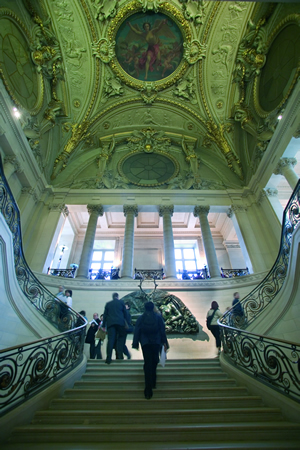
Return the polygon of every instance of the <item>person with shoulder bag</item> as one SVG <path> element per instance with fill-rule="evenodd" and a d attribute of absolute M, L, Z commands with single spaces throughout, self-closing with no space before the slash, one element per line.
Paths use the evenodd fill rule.
<path fill-rule="evenodd" d="M 211 332 L 215 338 L 216 342 L 216 346 L 218 349 L 218 354 L 220 354 L 221 350 L 221 344 L 220 331 L 218 323 L 218 319 L 222 317 L 222 313 L 220 312 L 218 303 L 214 300 L 211 304 L 211 308 L 207 313 L 206 321 L 207 327 Z"/>

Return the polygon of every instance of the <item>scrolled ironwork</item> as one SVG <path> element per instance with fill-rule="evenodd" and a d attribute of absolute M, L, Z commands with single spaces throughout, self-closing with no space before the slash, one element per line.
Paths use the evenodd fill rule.
<path fill-rule="evenodd" d="M 235 314 L 235 308 L 231 308 L 219 321 L 221 337 L 225 356 L 234 365 L 248 374 L 280 391 L 300 403 L 300 344 L 283 341 L 265 336 L 261 336 L 245 331 L 248 325 L 254 321 L 271 303 L 280 291 L 286 278 L 293 234 L 300 223 L 300 179 L 284 211 L 280 250 L 275 263 L 269 273 L 260 284 L 243 299 L 239 303 L 241 307 L 239 314 Z"/>
<path fill-rule="evenodd" d="M 83 357 L 83 351 L 86 323 L 85 319 L 58 299 L 39 282 L 30 269 L 25 259 L 22 247 L 20 213 L 3 172 L 2 162 L 0 157 L 0 210 L 12 234 L 13 242 L 14 264 L 17 281 L 24 295 L 43 317 L 51 323 L 61 334 L 26 344 L 6 349 L 0 351 L 0 414 L 4 414 L 11 409 L 38 392 L 48 387 L 50 383 L 54 382 L 78 365 Z"/>
<path fill-rule="evenodd" d="M 41 391 L 79 364 L 82 358 L 83 346 L 84 346 L 85 326 L 82 326 L 74 330 L 44 339 L 0 351 L 0 415 L 16 406 L 26 399 Z"/>
<path fill-rule="evenodd" d="M 300 402 L 300 381 L 298 368 L 300 363 L 300 345 L 250 333 L 244 330 L 239 330 L 226 327 L 221 327 L 221 332 L 224 354 L 236 367 L 244 371 L 248 374 L 278 390 L 296 400 Z"/>
<path fill-rule="evenodd" d="M 225 269 L 221 268 L 221 276 L 224 278 L 233 278 L 243 276 L 245 276 L 249 274 L 249 270 L 248 268 L 242 269 Z"/>
<path fill-rule="evenodd" d="M 141 280 L 162 280 L 164 275 L 163 269 L 135 269 L 134 279 Z"/>
<path fill-rule="evenodd" d="M 48 268 L 48 272 L 47 273 L 48 275 L 61 277 L 68 278 L 74 278 L 75 276 L 76 268 L 64 269 L 56 269 Z"/>

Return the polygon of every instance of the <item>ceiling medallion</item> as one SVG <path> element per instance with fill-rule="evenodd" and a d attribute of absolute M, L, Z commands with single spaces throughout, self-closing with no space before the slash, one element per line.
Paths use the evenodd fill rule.
<path fill-rule="evenodd" d="M 121 80 L 131 87 L 140 90 L 144 88 L 145 84 L 154 83 L 157 91 L 173 85 L 185 72 L 189 65 L 185 57 L 185 44 L 191 43 L 191 31 L 181 12 L 167 2 L 157 5 L 156 12 L 149 8 L 145 11 L 141 2 L 133 1 L 123 7 L 112 21 L 108 34 L 108 41 L 115 46 L 114 56 L 109 63 L 112 69 Z"/>
<path fill-rule="evenodd" d="M 266 55 L 266 62 L 260 73 L 260 76 L 255 79 L 254 92 L 254 102 L 257 113 L 262 117 L 266 117 L 274 111 L 280 110 L 288 98 L 299 76 L 300 70 L 300 15 L 292 15 L 285 18 L 285 20 L 279 24 L 270 37 L 268 44 L 269 49 Z"/>
<path fill-rule="evenodd" d="M 179 167 L 177 160 L 169 154 L 162 152 L 146 152 L 136 152 L 127 154 L 119 161 L 118 170 L 121 176 L 125 177 L 129 182 L 138 186 L 148 187 L 155 186 L 159 186 L 167 183 L 178 175 Z"/>
<path fill-rule="evenodd" d="M 38 113 L 42 105 L 44 87 L 42 74 L 38 73 L 31 59 L 31 50 L 32 42 L 30 42 L 30 35 L 24 24 L 20 20 L 13 12 L 7 9 L 2 9 L 0 12 L 0 74 L 9 93 L 14 102 L 22 107 L 33 115 Z"/>

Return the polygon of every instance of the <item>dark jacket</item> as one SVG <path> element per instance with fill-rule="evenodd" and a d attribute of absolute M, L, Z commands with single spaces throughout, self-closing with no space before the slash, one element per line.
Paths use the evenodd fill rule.
<path fill-rule="evenodd" d="M 239 299 L 235 298 L 232 303 L 232 314 L 238 316 L 243 316 L 244 314 L 243 308 L 241 304 Z"/>
<path fill-rule="evenodd" d="M 106 303 L 106 304 L 103 317 L 103 325 L 105 328 L 109 328 L 110 326 L 115 325 L 125 326 L 126 312 L 126 308 L 124 302 L 121 300 L 116 299 Z"/>
<path fill-rule="evenodd" d="M 135 327 L 133 340 L 132 347 L 137 349 L 140 342 L 142 347 L 146 344 L 158 344 L 162 345 L 166 344 L 167 348 L 169 348 L 169 346 L 166 335 L 165 330 L 165 324 L 160 314 L 153 312 L 153 313 L 157 319 L 158 323 L 158 331 L 154 334 L 148 335 L 142 331 L 142 325 L 143 317 L 145 313 L 139 317 L 136 323 Z"/>
<path fill-rule="evenodd" d="M 98 329 L 98 326 L 93 322 L 89 328 L 87 332 L 86 339 L 85 338 L 85 343 L 90 343 L 90 344 L 95 341 L 95 335 Z"/>
<path fill-rule="evenodd" d="M 134 329 L 132 322 L 131 314 L 130 313 L 128 309 L 126 309 L 126 320 L 128 328 L 126 328 L 126 332 L 129 333 L 133 333 Z"/>

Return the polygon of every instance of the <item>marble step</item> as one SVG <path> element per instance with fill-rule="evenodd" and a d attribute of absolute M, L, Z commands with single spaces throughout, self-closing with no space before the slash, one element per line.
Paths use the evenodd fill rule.
<path fill-rule="evenodd" d="M 182 398 L 187 399 L 196 397 L 200 399 L 210 397 L 227 397 L 247 395 L 247 389 L 243 387 L 226 387 L 222 388 L 216 387 L 206 388 L 186 388 L 184 387 L 176 388 L 155 389 L 155 399 L 162 399 L 167 398 L 178 399 Z M 121 399 L 128 399 L 144 398 L 144 389 L 130 388 L 126 390 L 116 388 L 110 389 L 100 389 L 96 390 L 92 389 L 67 389 L 64 393 L 64 398 L 73 399 L 100 399 L 98 400 L 110 399 L 114 401 Z"/>
<path fill-rule="evenodd" d="M 73 399 L 61 398 L 52 400 L 49 406 L 50 410 L 65 410 L 66 412 L 70 410 L 78 410 L 87 411 L 94 410 L 96 414 L 99 411 L 107 411 L 124 410 L 124 409 L 132 411 L 142 409 L 146 411 L 157 409 L 161 409 L 165 410 L 170 409 L 174 410 L 175 408 L 182 409 L 206 409 L 252 407 L 263 406 L 262 400 L 260 396 L 250 396 L 246 395 L 242 396 L 227 397 L 205 397 L 207 398 L 192 397 L 187 399 L 183 398 L 156 398 L 156 392 L 150 401 L 146 401 L 145 398 L 125 399 L 103 399 L 100 401 L 94 398 L 89 400 L 81 399 Z"/>
<path fill-rule="evenodd" d="M 98 371 L 88 371 L 82 376 L 81 381 L 99 381 L 100 379 L 103 381 L 112 381 L 121 382 L 126 379 L 132 381 L 136 381 L 144 378 L 143 369 L 135 372 L 131 372 L 120 370 L 116 372 L 102 371 Z M 212 372 L 204 373 L 200 373 L 196 371 L 187 372 L 177 371 L 172 372 L 167 372 L 157 371 L 157 379 L 159 380 L 176 381 L 182 379 L 183 377 L 187 380 L 208 380 L 217 382 L 228 378 L 228 376 L 222 372 L 218 373 Z"/>
<path fill-rule="evenodd" d="M 98 441 L 101 445 L 107 443 L 128 442 L 140 442 L 142 447 L 143 442 L 166 442 L 171 443 L 179 441 L 184 441 L 187 443 L 207 443 L 212 441 L 216 443 L 231 442 L 254 442 L 266 441 L 271 438 L 274 441 L 288 442 L 297 440 L 299 435 L 299 424 L 282 421 L 276 422 L 261 422 L 234 423 L 226 424 L 170 425 L 157 425 L 153 428 L 151 424 L 137 425 L 119 425 L 113 424 L 108 426 L 102 425 L 91 426 L 83 425 L 31 425 L 24 427 L 17 427 L 14 433 L 8 442 L 19 442 L 23 444 L 28 442 L 41 443 L 45 442 L 74 443 L 74 444 Z"/>
<path fill-rule="evenodd" d="M 158 389 L 171 388 L 176 388 L 180 387 L 193 388 L 210 387 L 215 383 L 210 380 L 187 380 L 183 378 L 176 380 L 162 379 L 160 378 L 157 383 Z M 108 389 L 116 387 L 116 382 L 113 380 L 102 380 L 102 377 L 99 377 L 97 381 L 78 381 L 74 383 L 74 388 L 79 389 Z M 117 388 L 119 389 L 126 390 L 132 388 L 133 386 L 137 388 L 144 388 L 144 377 L 142 374 L 141 377 L 128 381 L 126 380 L 122 380 L 122 383 L 118 383 Z M 218 379 L 218 387 L 232 387 L 236 386 L 236 381 L 233 379 L 226 378 L 224 379 Z"/>
<path fill-rule="evenodd" d="M 259 408 L 241 408 L 196 409 L 161 410 L 157 409 L 146 411 L 143 409 L 133 411 L 129 410 L 106 411 L 100 415 L 98 411 L 67 411 L 51 411 L 47 410 L 37 412 L 32 422 L 34 424 L 57 424 L 64 425 L 68 424 L 77 425 L 107 425 L 112 423 L 125 424 L 141 424 L 150 423 L 153 425 L 164 423 L 165 424 L 201 424 L 205 423 L 256 422 L 264 421 L 265 422 L 282 420 L 282 415 L 279 408 L 257 407 Z"/>

